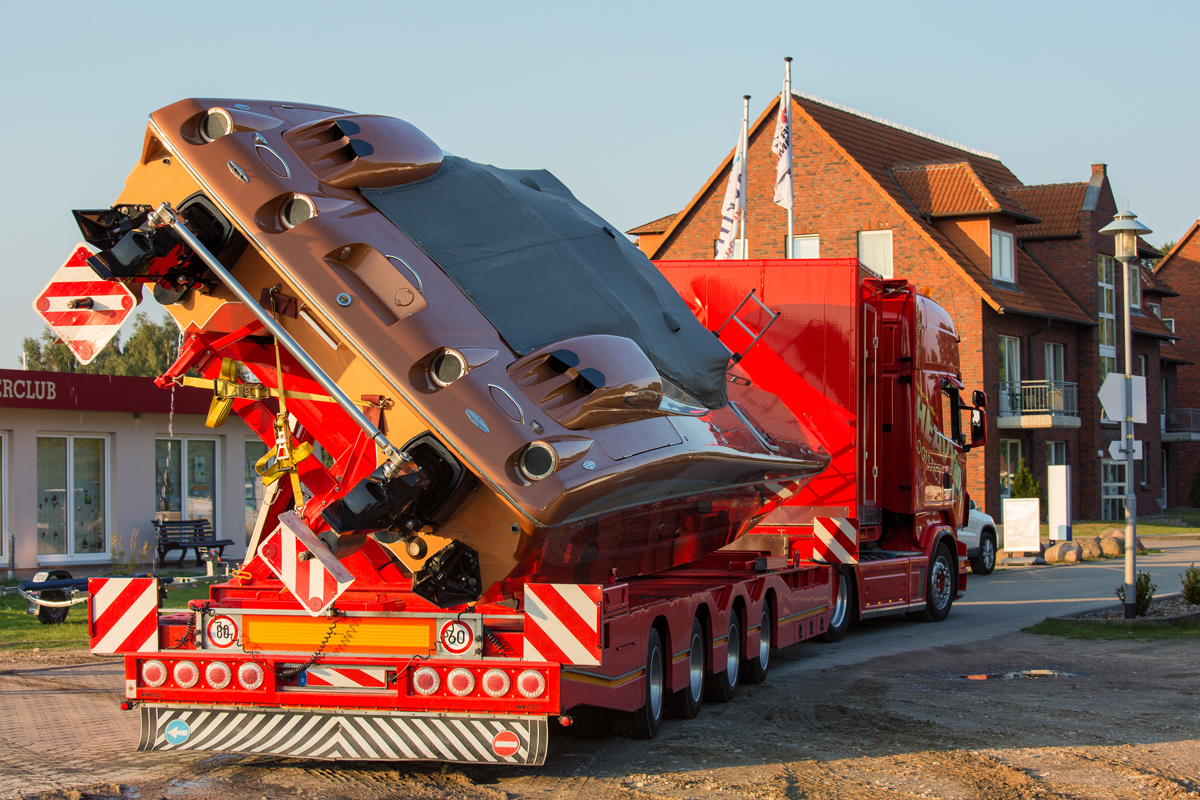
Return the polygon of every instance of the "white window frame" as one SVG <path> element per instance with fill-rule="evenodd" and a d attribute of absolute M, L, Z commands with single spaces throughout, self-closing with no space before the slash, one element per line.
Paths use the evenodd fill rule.
<path fill-rule="evenodd" d="M 1163 318 L 1162 321 L 1167 328 L 1173 333 L 1177 332 L 1176 331 L 1175 326 L 1175 318 Z"/>
<path fill-rule="evenodd" d="M 805 234 L 803 235 L 796 235 L 792 237 L 791 257 L 795 259 L 816 259 L 820 258 L 820 238 L 819 234 Z M 815 245 L 815 252 L 804 254 L 802 251 L 810 249 Z M 784 239 L 786 247 L 787 240 L 786 235 Z"/>
<path fill-rule="evenodd" d="M 1138 363 L 1138 374 L 1142 377 L 1147 377 L 1147 360 L 1145 355 L 1137 355 Z"/>
<path fill-rule="evenodd" d="M 1047 466 L 1060 465 L 1067 465 L 1066 457 L 1067 449 L 1065 440 L 1048 440 L 1046 443 L 1046 456 Z"/>
<path fill-rule="evenodd" d="M 243 508 L 243 514 L 252 511 L 253 515 L 252 521 L 245 525 L 246 545 L 248 546 L 252 535 L 252 531 L 261 507 L 257 502 L 257 485 L 255 489 L 256 501 L 256 507 L 252 509 L 246 507 L 246 489 L 250 488 L 246 482 L 245 469 L 247 449 L 253 445 L 264 445 L 269 453 L 272 448 L 255 435 L 244 437 L 242 448 L 242 481 L 241 504 Z M 261 485 L 262 477 L 256 476 L 255 480 L 256 484 Z M 319 448 L 314 455 L 319 456 L 323 449 Z"/>
<path fill-rule="evenodd" d="M 1011 498 L 1011 485 L 1023 461 L 1022 450 L 1022 439 L 1001 439 L 1001 451 L 1009 450 L 1008 473 L 1000 472 L 1000 495 L 1002 499 Z M 1016 457 L 1015 464 L 1011 456 L 1014 450 L 1014 444 Z"/>
<path fill-rule="evenodd" d="M 1161 304 L 1147 302 L 1146 305 L 1147 309 L 1157 318 L 1162 319 Z"/>
<path fill-rule="evenodd" d="M 1099 336 L 1099 355 L 1116 357 L 1116 320 L 1115 289 L 1116 261 L 1113 257 L 1105 255 L 1098 255 L 1098 316 L 1100 321 Z M 1110 335 L 1111 341 L 1106 344 L 1105 337 L 1106 328 Z"/>
<path fill-rule="evenodd" d="M 991 230 L 991 245 L 992 279 L 1001 280 L 1011 283 L 1015 283 L 1015 243 L 1013 235 L 1003 231 Z"/>
<path fill-rule="evenodd" d="M 108 434 L 52 431 L 37 431 L 35 437 L 35 463 L 36 461 L 36 438 L 63 438 L 67 439 L 66 462 L 66 483 L 65 494 L 67 498 L 67 552 L 62 554 L 37 554 L 37 565 L 49 565 L 111 561 L 112 505 L 111 459 L 112 453 L 111 438 Z M 103 469 L 105 489 L 104 494 L 104 509 L 103 552 L 92 551 L 80 554 L 74 552 L 74 503 L 70 501 L 74 485 L 74 443 L 75 439 L 98 439 L 104 442 L 104 459 Z"/>
<path fill-rule="evenodd" d="M 181 443 L 180 460 L 180 520 L 189 520 L 187 505 L 187 441 L 210 441 L 214 443 L 213 485 L 214 490 L 212 519 L 210 521 L 216 538 L 221 539 L 222 489 L 223 473 L 221 469 L 222 454 L 220 437 L 184 434 L 175 436 L 155 435 L 155 442 L 164 441 L 177 441 Z M 156 520 L 162 512 L 158 508 L 159 474 L 155 467 L 155 503 L 154 510 Z"/>
<path fill-rule="evenodd" d="M 744 239 L 738 238 L 733 239 L 733 249 L 729 260 L 743 260 L 750 257 L 742 254 L 742 244 L 745 243 L 745 249 L 747 253 L 750 251 L 750 237 Z M 713 240 L 713 247 L 714 257 L 719 254 L 719 248 L 720 240 Z"/>
<path fill-rule="evenodd" d="M 1130 272 L 1130 302 L 1131 308 L 1141 308 L 1141 302 L 1140 267 L 1131 264 L 1129 268 Z"/>
<path fill-rule="evenodd" d="M 1066 373 L 1065 357 L 1067 352 L 1064 343 L 1050 342 L 1044 342 L 1045 378 L 1048 381 L 1064 382 Z"/>
<path fill-rule="evenodd" d="M 1123 520 L 1124 512 L 1124 500 L 1127 489 L 1127 481 L 1129 476 L 1125 475 L 1125 481 L 1120 482 L 1112 481 L 1106 481 L 1106 468 L 1110 467 L 1124 475 L 1127 462 L 1108 459 L 1101 459 L 1101 486 L 1102 520 Z M 1106 487 L 1120 487 L 1119 493 L 1105 493 Z"/>
<path fill-rule="evenodd" d="M 1000 399 L 999 412 L 1003 414 L 1021 414 L 1021 337 L 1002 335 L 998 336 L 998 368 L 1001 361 L 1005 364 L 1008 373 L 1007 380 L 1001 380 L 999 388 Z M 1016 397 L 1015 403 L 1009 392 L 1015 392 Z M 1009 359 L 1009 354 L 1015 358 Z"/>
<path fill-rule="evenodd" d="M 892 229 L 882 229 L 878 230 L 860 230 L 857 235 L 857 254 L 858 260 L 884 278 L 889 279 L 893 277 L 893 240 Z M 864 239 L 869 240 L 873 239 L 886 240 L 886 264 L 876 265 L 869 264 L 863 259 Z"/>

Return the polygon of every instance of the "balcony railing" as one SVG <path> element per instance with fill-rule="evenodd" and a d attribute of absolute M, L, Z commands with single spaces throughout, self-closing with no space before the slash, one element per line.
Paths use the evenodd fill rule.
<path fill-rule="evenodd" d="M 1161 415 L 1162 426 L 1161 437 L 1163 442 L 1180 441 L 1200 441 L 1200 409 L 1167 409 L 1166 413 Z"/>
<path fill-rule="evenodd" d="M 1078 427 L 1080 423 L 1078 415 L 1078 384 L 1073 382 L 1043 380 L 1038 381 L 1004 382 L 1000 384 L 998 415 L 1000 428 L 1008 428 Z"/>

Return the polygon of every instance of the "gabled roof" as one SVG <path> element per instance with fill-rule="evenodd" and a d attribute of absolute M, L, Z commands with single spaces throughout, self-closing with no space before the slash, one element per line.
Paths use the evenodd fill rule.
<path fill-rule="evenodd" d="M 1132 331 L 1141 334 L 1167 340 L 1176 340 L 1180 338 L 1156 316 L 1149 313 L 1133 313 L 1130 317 Z"/>
<path fill-rule="evenodd" d="M 1020 239 L 1042 239 L 1074 237 L 1079 235 L 1079 216 L 1089 184 L 1085 182 L 1073 183 L 1006 187 L 1005 192 L 1040 219 L 1039 223 L 1019 226 L 1017 234 Z"/>
<path fill-rule="evenodd" d="M 1146 269 L 1140 269 L 1139 272 L 1143 285 L 1144 291 L 1154 292 L 1166 296 L 1179 296 L 1179 293 L 1172 289 L 1170 285 L 1153 271 Z"/>
<path fill-rule="evenodd" d="M 1160 341 L 1160 360 L 1183 365 L 1193 364 L 1174 343 L 1169 341 Z"/>
<path fill-rule="evenodd" d="M 899 165 L 891 168 L 891 174 L 919 213 L 935 217 L 1002 213 L 1016 218 L 1022 222 L 1039 222 L 1025 208 L 983 177 L 966 161 L 912 165 Z"/>
<path fill-rule="evenodd" d="M 630 235 L 659 234 L 665 233 L 678 214 L 668 214 L 668 215 L 625 232 Z"/>
<path fill-rule="evenodd" d="M 1172 261 L 1176 253 L 1181 251 L 1184 246 L 1200 231 L 1200 219 L 1198 219 L 1176 243 L 1169 253 L 1166 254 L 1157 264 L 1153 269 L 1156 274 Z"/>

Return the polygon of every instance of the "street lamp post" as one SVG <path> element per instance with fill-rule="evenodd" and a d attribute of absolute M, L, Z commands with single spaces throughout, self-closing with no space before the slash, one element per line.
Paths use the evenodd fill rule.
<path fill-rule="evenodd" d="M 1115 258 L 1123 264 L 1124 297 L 1123 302 L 1123 333 L 1125 377 L 1125 411 L 1122 429 L 1124 442 L 1126 491 L 1124 500 L 1125 520 L 1125 564 L 1124 617 L 1133 620 L 1136 616 L 1136 499 L 1133 489 L 1135 443 L 1133 416 L 1133 361 L 1131 323 L 1131 263 L 1137 256 L 1137 243 L 1139 235 L 1150 234 L 1151 230 L 1137 221 L 1136 215 L 1128 211 L 1114 215 L 1114 220 L 1099 231 L 1114 238 Z"/>

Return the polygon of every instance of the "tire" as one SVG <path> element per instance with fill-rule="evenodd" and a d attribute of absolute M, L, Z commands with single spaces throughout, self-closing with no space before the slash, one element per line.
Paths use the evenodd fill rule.
<path fill-rule="evenodd" d="M 855 600 L 854 577 L 853 573 L 846 567 L 839 567 L 837 571 L 838 579 L 838 592 L 834 599 L 834 606 L 827 629 L 817 637 L 821 641 L 829 643 L 835 643 L 841 640 L 849 629 Z"/>
<path fill-rule="evenodd" d="M 660 636 L 657 630 L 652 628 L 647 639 L 647 653 L 644 677 L 644 703 L 638 710 L 626 713 L 623 720 L 626 733 L 631 739 L 653 739 L 660 731 L 665 709 L 665 658 Z"/>
<path fill-rule="evenodd" d="M 570 710 L 569 715 L 573 718 L 574 722 L 568 730 L 575 736 L 582 739 L 600 739 L 607 738 L 612 735 L 615 721 L 613 710 L 606 708 L 587 705 L 580 705 Z"/>
<path fill-rule="evenodd" d="M 768 602 L 763 604 L 762 620 L 758 627 L 758 652 L 747 656 L 742 665 L 742 679 L 748 683 L 758 684 L 767 682 L 767 670 L 771 665 L 771 604 Z"/>
<path fill-rule="evenodd" d="M 688 652 L 688 683 L 682 688 L 672 693 L 668 698 L 667 705 L 668 711 L 674 719 L 692 719 L 698 716 L 703 698 L 706 673 L 705 643 L 702 625 L 698 618 L 693 620 Z"/>
<path fill-rule="evenodd" d="M 38 620 L 44 625 L 62 624 L 67 617 L 70 607 L 66 606 L 58 607 L 49 607 L 38 605 Z M 39 597 L 44 600 L 60 602 L 69 599 L 63 590 L 48 590 L 39 593 Z"/>
<path fill-rule="evenodd" d="M 978 555 L 970 560 L 971 569 L 974 574 L 981 575 L 988 575 L 992 573 L 995 567 L 997 552 L 994 532 L 986 531 L 982 534 Z"/>
<path fill-rule="evenodd" d="M 914 619 L 925 622 L 940 622 L 948 616 L 957 590 L 954 562 L 949 550 L 943 543 L 936 548 L 928 572 L 925 598 L 927 607 L 909 615 Z"/>
<path fill-rule="evenodd" d="M 727 653 L 725 667 L 723 671 L 709 675 L 706 690 L 706 699 L 716 702 L 727 702 L 733 699 L 740 679 L 742 660 L 741 628 L 738 614 L 735 610 L 731 617 L 727 643 Z"/>

